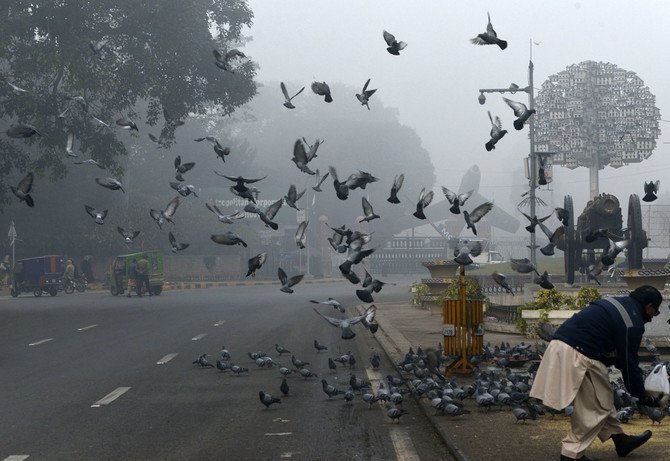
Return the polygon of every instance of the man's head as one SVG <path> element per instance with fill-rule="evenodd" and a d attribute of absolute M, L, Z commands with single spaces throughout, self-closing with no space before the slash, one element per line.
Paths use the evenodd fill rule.
<path fill-rule="evenodd" d="M 631 292 L 629 296 L 639 302 L 643 306 L 644 312 L 644 318 L 645 322 L 650 322 L 655 316 L 659 314 L 660 306 L 663 300 L 661 293 L 655 288 L 649 285 L 645 285 L 635 289 L 635 290 Z"/>

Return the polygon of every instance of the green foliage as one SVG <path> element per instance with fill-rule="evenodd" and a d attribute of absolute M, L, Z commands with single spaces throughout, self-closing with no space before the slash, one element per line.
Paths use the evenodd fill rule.
<path fill-rule="evenodd" d="M 601 295 L 597 288 L 593 287 L 581 287 L 574 300 L 574 309 L 581 310 L 587 306 L 592 302 L 596 300 L 601 299 Z"/>
<path fill-rule="evenodd" d="M 466 298 L 472 300 L 485 300 L 486 298 L 476 278 L 472 277 L 465 277 L 466 293 Z M 449 299 L 458 299 L 460 295 L 460 290 L 459 292 L 460 284 L 457 277 L 452 283 L 448 284 L 446 288 L 439 298 L 440 303 Z"/>
<path fill-rule="evenodd" d="M 422 304 L 422 300 L 423 296 L 430 294 L 430 289 L 427 284 L 419 283 L 412 286 L 413 293 L 412 300 L 412 304 L 419 306 L 423 305 Z"/>

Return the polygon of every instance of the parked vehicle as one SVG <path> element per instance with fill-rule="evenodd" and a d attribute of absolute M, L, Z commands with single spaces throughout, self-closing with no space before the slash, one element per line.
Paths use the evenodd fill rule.
<path fill-rule="evenodd" d="M 68 282 L 63 282 L 58 288 L 59 291 L 63 291 L 67 294 L 72 294 L 75 290 L 79 292 L 84 292 L 88 286 L 88 282 L 84 274 L 80 276 L 75 278 L 75 279 Z"/>
<path fill-rule="evenodd" d="M 15 264 L 13 270 L 14 283 L 10 291 L 11 296 L 16 297 L 21 293 L 33 293 L 34 296 L 38 297 L 45 293 L 56 296 L 59 290 L 61 283 L 61 277 L 64 270 L 63 257 L 60 255 L 48 255 L 18 260 Z"/>
<path fill-rule="evenodd" d="M 124 294 L 128 286 L 128 272 L 130 265 L 134 260 L 138 260 L 143 257 L 147 259 L 149 263 L 149 282 L 151 294 L 158 295 L 162 292 L 164 282 L 163 261 L 163 256 L 161 252 L 157 250 L 147 251 L 117 256 L 112 264 L 110 271 L 110 291 L 113 296 Z"/>

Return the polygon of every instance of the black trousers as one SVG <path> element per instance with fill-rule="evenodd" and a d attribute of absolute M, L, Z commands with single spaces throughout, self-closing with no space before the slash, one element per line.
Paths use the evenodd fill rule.
<path fill-rule="evenodd" d="M 149 279 L 149 278 L 148 274 L 144 274 L 142 275 L 138 275 L 137 280 L 138 285 L 137 288 L 137 293 L 139 294 L 143 293 L 142 290 L 143 285 L 145 288 L 144 294 L 151 294 L 150 290 Z"/>

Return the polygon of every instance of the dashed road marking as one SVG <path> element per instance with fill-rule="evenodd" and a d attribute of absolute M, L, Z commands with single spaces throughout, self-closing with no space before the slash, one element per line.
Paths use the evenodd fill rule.
<path fill-rule="evenodd" d="M 201 339 L 205 337 L 208 334 L 204 333 L 202 333 L 198 335 L 192 338 L 191 337 L 192 341 L 196 341 Z"/>
<path fill-rule="evenodd" d="M 263 435 L 270 436 L 283 436 L 292 435 L 292 432 L 278 432 L 276 433 L 266 433 Z"/>
<path fill-rule="evenodd" d="M 28 344 L 28 346 L 34 346 L 42 344 L 53 340 L 53 338 L 47 338 L 49 339 L 44 339 L 39 341 Z"/>
<path fill-rule="evenodd" d="M 225 320 L 219 320 L 219 321 L 213 324 L 213 326 L 217 327 L 225 323 Z"/>
<path fill-rule="evenodd" d="M 280 458 L 292 458 L 294 454 L 295 455 L 298 455 L 302 453 L 303 452 L 286 452 L 281 454 L 280 453 Z"/>
<path fill-rule="evenodd" d="M 93 328 L 98 326 L 97 324 L 93 324 L 84 327 L 78 328 L 77 331 L 82 331 Z"/>
<path fill-rule="evenodd" d="M 132 388 L 130 387 L 119 387 L 105 396 L 101 399 L 94 403 L 91 407 L 97 408 L 103 405 L 107 405 L 118 398 L 126 392 Z"/>
<path fill-rule="evenodd" d="M 157 362 L 158 365 L 162 365 L 165 364 L 174 358 L 179 354 L 177 353 L 171 353 L 166 355 Z"/>
<path fill-rule="evenodd" d="M 7 457 L 2 461 L 23 461 L 28 458 L 29 458 L 29 455 L 11 455 Z"/>
<path fill-rule="evenodd" d="M 408 433 L 406 429 L 397 427 L 392 427 L 390 430 L 390 435 L 398 461 L 420 461 L 420 457 L 419 457 Z"/>

